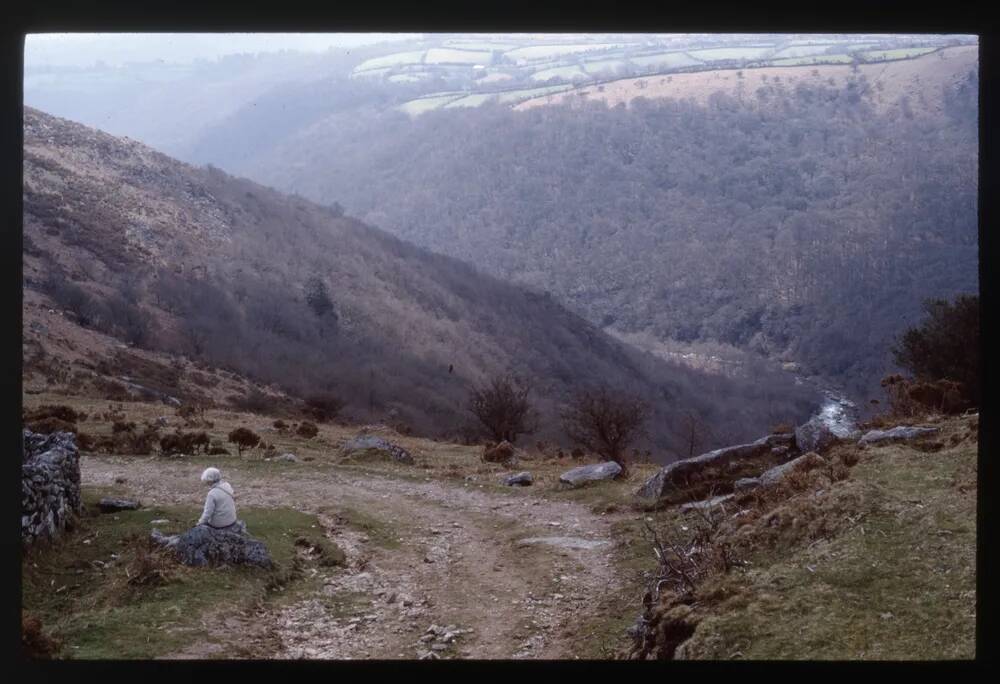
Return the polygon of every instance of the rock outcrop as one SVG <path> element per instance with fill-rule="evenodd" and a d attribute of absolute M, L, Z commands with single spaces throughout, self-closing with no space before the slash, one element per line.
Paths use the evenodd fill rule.
<path fill-rule="evenodd" d="M 638 497 L 650 500 L 657 500 L 666 496 L 676 490 L 686 487 L 690 478 L 710 468 L 723 469 L 743 462 L 754 461 L 774 456 L 773 450 L 778 448 L 780 453 L 786 453 L 780 447 L 790 448 L 794 438 L 790 433 L 769 435 L 751 443 L 722 448 L 688 459 L 680 460 L 667 465 L 650 478 L 636 493 Z"/>
<path fill-rule="evenodd" d="M 881 442 L 892 441 L 903 441 L 939 432 L 939 428 L 933 427 L 909 426 L 898 426 L 887 430 L 873 430 L 866 433 L 859 439 L 858 444 L 862 446 Z"/>
<path fill-rule="evenodd" d="M 767 487 L 778 483 L 788 475 L 793 472 L 810 470 L 811 469 L 828 465 L 826 460 L 814 452 L 809 452 L 798 457 L 786 463 L 774 467 L 761 474 L 757 479 L 760 486 Z"/>
<path fill-rule="evenodd" d="M 239 531 L 213 529 L 206 525 L 198 525 L 179 535 L 165 536 L 157 530 L 153 531 L 151 537 L 154 542 L 173 550 L 180 562 L 193 566 L 244 565 L 265 568 L 273 567 L 273 561 L 264 543 L 245 534 L 245 526 L 239 525 Z"/>
<path fill-rule="evenodd" d="M 405 449 L 381 437 L 373 435 L 359 435 L 344 443 L 341 447 L 341 452 L 345 458 L 360 459 L 386 459 L 409 465 L 414 463 L 413 456 Z"/>
<path fill-rule="evenodd" d="M 622 467 L 617 463 L 612 461 L 608 461 L 597 464 L 590 464 L 574 468 L 562 474 L 559 479 L 560 483 L 568 485 L 572 487 L 579 487 L 589 482 L 614 479 L 622 472 Z"/>
<path fill-rule="evenodd" d="M 815 416 L 808 421 L 795 429 L 795 444 L 802 453 L 823 451 L 837 441 L 838 437 L 830 429 L 820 416 Z"/>
<path fill-rule="evenodd" d="M 22 466 L 21 538 L 23 544 L 30 544 L 42 539 L 54 539 L 71 526 L 81 510 L 79 453 L 73 433 L 57 432 L 46 435 L 37 434 L 29 430 L 23 430 Z"/>

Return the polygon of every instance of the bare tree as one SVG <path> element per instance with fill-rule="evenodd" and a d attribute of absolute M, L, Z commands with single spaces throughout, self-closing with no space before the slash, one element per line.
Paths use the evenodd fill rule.
<path fill-rule="evenodd" d="M 468 409 L 479 421 L 496 441 L 507 441 L 513 443 L 519 434 L 532 432 L 536 427 L 535 420 L 536 416 L 528 398 L 531 388 L 529 384 L 511 374 L 494 376 L 486 385 L 474 388 L 470 393 Z"/>
<path fill-rule="evenodd" d="M 697 414 L 689 410 L 684 413 L 682 419 L 682 423 L 688 450 L 688 458 L 695 456 L 696 450 L 700 448 L 707 436 L 708 430 L 706 425 Z"/>
<path fill-rule="evenodd" d="M 626 454 L 627 447 L 644 434 L 644 428 L 650 414 L 648 405 L 639 398 L 613 390 L 606 385 L 602 385 L 595 389 L 587 389 L 577 393 L 572 399 L 567 409 L 562 414 L 564 430 L 571 440 L 589 450 L 597 453 L 606 460 L 618 463 L 622 468 L 621 477 L 628 477 Z"/>

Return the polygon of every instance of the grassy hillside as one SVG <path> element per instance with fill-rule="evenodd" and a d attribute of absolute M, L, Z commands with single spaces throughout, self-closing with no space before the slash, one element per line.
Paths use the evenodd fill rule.
<path fill-rule="evenodd" d="M 838 446 L 824 456 L 839 472 L 832 479 L 820 470 L 800 478 L 760 501 L 726 502 L 723 522 L 713 544 L 729 546 L 733 567 L 700 583 L 692 599 L 683 601 L 665 588 L 652 612 L 661 622 L 651 657 L 674 657 L 680 659 L 946 660 L 975 658 L 976 578 L 976 526 L 978 417 L 924 420 L 941 428 L 941 434 L 917 442 L 860 448 L 852 444 Z M 702 523 L 698 515 L 673 509 L 656 515 L 655 526 L 666 539 L 686 526 L 695 529 Z"/>
<path fill-rule="evenodd" d="M 427 434 L 455 436 L 468 420 L 464 407 L 470 386 L 508 369 L 530 379 L 543 420 L 538 438 L 560 438 L 553 414 L 574 387 L 605 380 L 640 393 L 656 405 L 650 446 L 667 459 L 681 442 L 675 407 L 685 403 L 723 434 L 756 434 L 764 424 L 808 414 L 810 395 L 777 378 L 737 381 L 710 377 L 656 361 L 622 345 L 545 296 L 501 282 L 451 258 L 432 254 L 330 209 L 213 170 L 189 167 L 132 141 L 119 139 L 27 108 L 25 115 L 25 289 L 70 314 L 75 323 L 143 348 L 187 357 L 246 376 L 299 396 L 330 391 L 347 403 L 346 415 L 356 420 L 390 420 Z M 752 398 L 769 392 L 785 399 L 755 408 Z M 787 395 L 771 391 L 778 385 L 790 388 Z"/>

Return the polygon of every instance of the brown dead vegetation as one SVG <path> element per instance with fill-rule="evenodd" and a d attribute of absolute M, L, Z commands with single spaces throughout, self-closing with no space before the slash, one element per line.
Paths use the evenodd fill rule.
<path fill-rule="evenodd" d="M 21 620 L 21 640 L 22 654 L 28 658 L 35 659 L 50 659 L 60 651 L 60 643 L 45 633 L 40 619 L 32 615 L 24 613 Z"/>

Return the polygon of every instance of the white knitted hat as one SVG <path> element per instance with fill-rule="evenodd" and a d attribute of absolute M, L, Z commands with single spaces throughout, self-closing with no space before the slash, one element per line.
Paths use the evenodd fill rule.
<path fill-rule="evenodd" d="M 213 467 L 209 467 L 202 473 L 201 477 L 201 481 L 207 483 L 212 483 L 217 482 L 222 479 L 221 472 L 217 468 Z"/>

